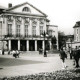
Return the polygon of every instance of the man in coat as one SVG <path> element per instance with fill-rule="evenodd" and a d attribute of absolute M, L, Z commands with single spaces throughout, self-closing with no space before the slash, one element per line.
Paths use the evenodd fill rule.
<path fill-rule="evenodd" d="M 65 58 L 67 58 L 67 56 L 64 50 L 62 49 L 64 48 L 61 48 L 60 53 L 59 55 L 62 62 L 62 69 L 65 69 L 67 67 L 65 63 Z"/>
<path fill-rule="evenodd" d="M 80 45 L 78 49 L 76 49 L 74 56 L 74 57 L 76 64 L 76 68 L 80 67 L 79 66 L 79 62 L 80 54 Z"/>

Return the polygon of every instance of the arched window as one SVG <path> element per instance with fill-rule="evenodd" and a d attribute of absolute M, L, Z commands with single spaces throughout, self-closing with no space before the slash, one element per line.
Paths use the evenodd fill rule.
<path fill-rule="evenodd" d="M 31 12 L 30 8 L 28 7 L 24 7 L 22 11 L 25 12 Z"/>

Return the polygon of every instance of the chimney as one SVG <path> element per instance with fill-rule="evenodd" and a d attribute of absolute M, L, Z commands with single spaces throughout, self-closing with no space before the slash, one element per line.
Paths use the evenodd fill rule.
<path fill-rule="evenodd" d="M 9 3 L 8 6 L 8 8 L 11 8 L 12 7 L 12 3 Z"/>

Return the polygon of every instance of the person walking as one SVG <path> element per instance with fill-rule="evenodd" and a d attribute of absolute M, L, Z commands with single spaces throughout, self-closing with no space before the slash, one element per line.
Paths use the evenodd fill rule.
<path fill-rule="evenodd" d="M 65 58 L 67 58 L 67 55 L 63 49 L 64 48 L 61 48 L 60 53 L 59 55 L 62 62 L 62 69 L 68 68 L 67 67 L 65 62 Z"/>
<path fill-rule="evenodd" d="M 80 45 L 78 49 L 77 47 L 76 50 L 73 56 L 74 56 L 74 59 L 76 64 L 75 68 L 78 68 L 79 67 L 79 63 L 80 53 Z"/>

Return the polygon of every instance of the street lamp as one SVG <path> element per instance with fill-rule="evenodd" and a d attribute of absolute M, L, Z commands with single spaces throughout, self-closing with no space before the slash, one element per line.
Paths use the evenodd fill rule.
<path fill-rule="evenodd" d="M 72 59 L 72 37 L 70 38 L 71 46 L 70 55 L 70 59 Z"/>
<path fill-rule="evenodd" d="M 71 46 L 71 51 L 72 49 L 72 38 L 70 38 Z"/>
<path fill-rule="evenodd" d="M 46 49 L 45 38 L 48 36 L 45 32 L 45 30 L 41 36 L 43 36 L 44 40 L 44 57 L 47 57 Z"/>

